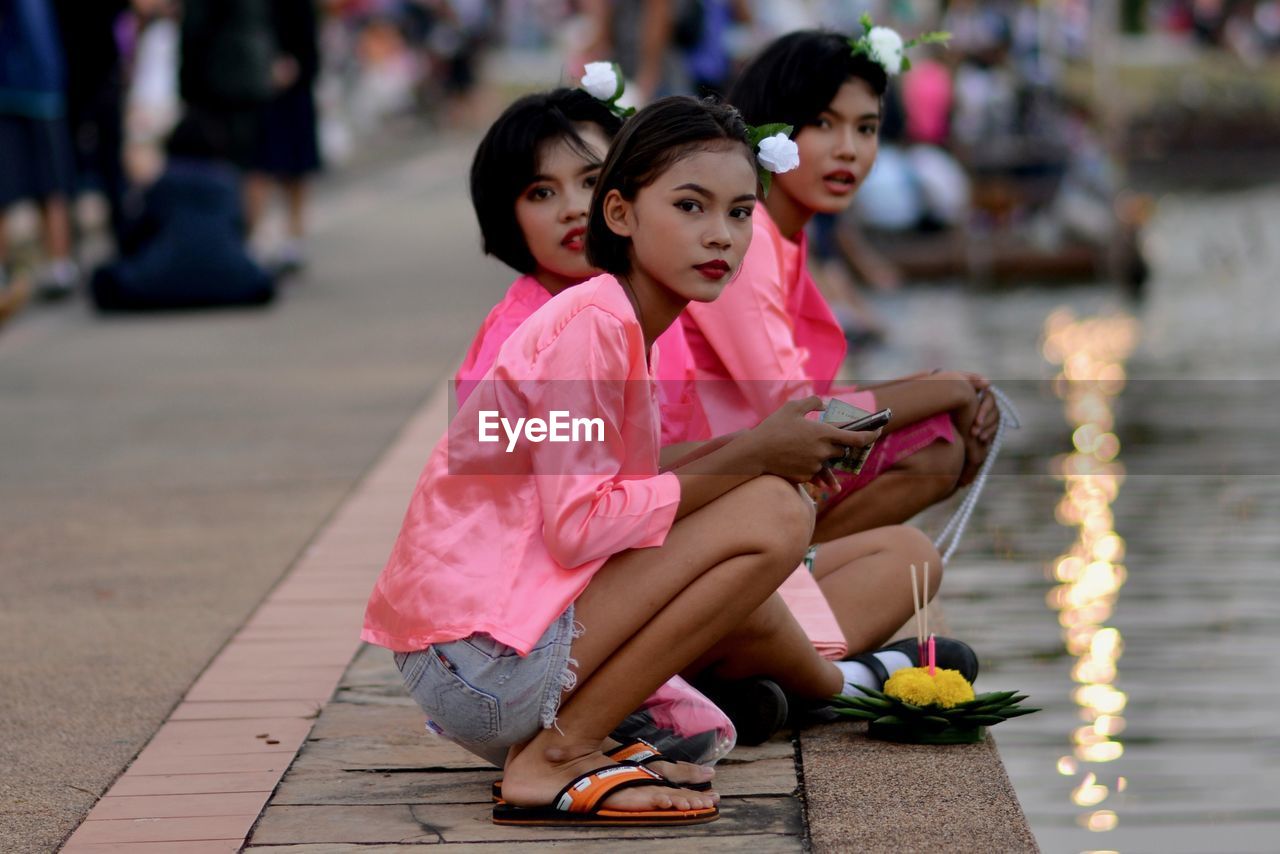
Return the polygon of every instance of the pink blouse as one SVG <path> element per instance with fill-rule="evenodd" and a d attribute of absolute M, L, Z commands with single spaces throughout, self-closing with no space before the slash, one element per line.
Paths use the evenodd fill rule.
<path fill-rule="evenodd" d="M 548 626 L 582 593 L 594 574 L 611 556 L 627 549 L 661 546 L 673 522 L 681 493 L 675 474 L 658 474 L 659 424 L 654 376 L 648 369 L 643 335 L 627 296 L 614 278 L 604 274 L 563 292 L 520 326 L 497 352 L 493 367 L 462 404 L 421 475 L 389 560 L 377 582 L 366 610 L 362 639 L 400 652 L 483 632 L 526 655 Z M 583 430 L 581 442 L 534 441 L 532 432 L 510 447 L 501 427 L 496 441 L 486 443 L 481 412 L 494 410 L 510 422 L 522 417 L 548 419 L 560 409 L 574 418 L 600 418 L 600 431 Z"/>
<path fill-rule="evenodd" d="M 753 215 L 753 238 L 740 272 L 714 303 L 691 303 L 681 317 L 695 369 L 696 392 L 713 436 L 752 427 L 787 401 L 815 394 L 827 395 L 847 349 L 843 332 L 807 270 L 807 242 L 802 232 L 798 243 L 786 239 L 761 204 Z M 874 408 L 874 394 L 841 388 L 838 396 L 865 409 Z"/>
<path fill-rule="evenodd" d="M 549 292 L 532 276 L 524 275 L 514 281 L 501 301 L 490 311 L 473 340 L 455 376 L 455 385 L 458 404 L 462 404 L 494 363 L 501 346 L 522 323 L 539 308 L 551 299 Z"/>
<path fill-rule="evenodd" d="M 706 439 L 712 435 L 694 390 L 694 366 L 682 326 L 675 322 L 657 341 L 653 358 L 662 414 L 662 445 Z M 503 344 L 522 323 L 552 299 L 552 295 L 533 277 L 526 275 L 516 280 L 503 298 L 490 312 L 481 326 L 455 376 L 455 386 L 458 404 L 463 404 L 492 366 Z"/>

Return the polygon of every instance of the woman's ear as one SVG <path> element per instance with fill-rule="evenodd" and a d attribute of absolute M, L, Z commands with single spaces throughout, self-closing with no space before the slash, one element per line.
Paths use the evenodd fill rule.
<path fill-rule="evenodd" d="M 606 224 L 610 231 L 621 237 L 631 237 L 634 225 L 633 208 L 632 203 L 623 198 L 619 190 L 615 188 L 608 192 L 602 204 L 602 212 Z"/>

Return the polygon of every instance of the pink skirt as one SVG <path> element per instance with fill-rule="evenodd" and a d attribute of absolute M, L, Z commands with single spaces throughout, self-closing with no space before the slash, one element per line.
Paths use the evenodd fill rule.
<path fill-rule="evenodd" d="M 835 473 L 842 489 L 833 495 L 824 494 L 817 497 L 822 513 L 830 509 L 854 492 L 864 487 L 899 461 L 918 452 L 936 441 L 955 442 L 957 438 L 949 414 L 943 413 L 928 418 L 883 436 L 875 445 L 859 473 L 855 475 L 837 470 Z M 849 399 L 848 390 L 833 389 L 834 393 L 843 399 Z M 874 411 L 874 404 L 868 406 L 861 400 L 849 400 L 854 404 Z M 864 391 L 856 393 L 859 398 L 870 393 Z"/>

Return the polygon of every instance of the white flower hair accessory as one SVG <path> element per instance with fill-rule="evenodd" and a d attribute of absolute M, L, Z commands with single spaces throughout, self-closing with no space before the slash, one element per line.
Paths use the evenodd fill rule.
<path fill-rule="evenodd" d="M 773 175 L 787 172 L 799 167 L 800 161 L 798 145 L 790 137 L 793 126 L 780 123 L 772 123 L 757 127 L 747 126 L 748 140 L 756 154 L 759 178 L 765 194 L 769 192 Z"/>
<path fill-rule="evenodd" d="M 868 46 L 868 52 L 871 58 L 883 66 L 889 75 L 896 75 L 901 71 L 904 59 L 904 42 L 900 35 L 892 28 L 876 26 L 871 28 L 866 34 Z"/>
<path fill-rule="evenodd" d="M 580 87 L 592 96 L 601 101 L 617 116 L 624 119 L 635 113 L 635 107 L 622 107 L 618 102 L 625 92 L 625 78 L 617 62 L 591 62 L 584 65 L 584 74 L 580 82 Z"/>
<path fill-rule="evenodd" d="M 920 44 L 945 43 L 950 39 L 950 32 L 932 32 L 923 34 L 909 41 L 904 42 L 900 34 L 891 28 L 875 25 L 869 15 L 865 14 L 859 19 L 864 31 L 862 37 L 848 39 L 854 55 L 864 55 L 881 66 L 890 77 L 911 69 L 910 59 L 905 55 L 905 51 Z"/>

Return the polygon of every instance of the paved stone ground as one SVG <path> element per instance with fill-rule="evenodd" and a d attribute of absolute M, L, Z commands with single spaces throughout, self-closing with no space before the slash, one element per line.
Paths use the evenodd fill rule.
<path fill-rule="evenodd" d="M 801 851 L 1002 850 L 1029 850 L 1034 847 L 1000 761 L 990 744 L 944 749 L 883 744 L 865 739 L 858 725 L 836 724 L 780 735 L 762 746 L 737 748 L 717 768 L 717 790 L 723 795 L 721 821 L 689 829 L 526 829 L 495 826 L 490 820 L 490 785 L 499 772 L 472 755 L 423 732 L 421 711 L 403 693 L 399 677 L 386 651 L 366 646 L 345 676 L 334 700 L 325 708 L 307 742 L 253 830 L 246 851 L 371 851 L 390 844 L 499 843 L 529 851 L 585 847 L 587 840 L 606 840 L 610 850 L 650 850 L 660 839 L 703 850 Z M 917 792 L 936 806 L 933 816 L 913 822 L 903 792 Z"/>
<path fill-rule="evenodd" d="M 315 273 L 272 311 L 100 320 L 72 307 L 29 309 L 0 334 L 0 494 L 5 518 L 0 555 L 0 656 L 7 688 L 0 696 L 1 848 L 49 851 L 156 729 L 213 655 L 317 532 L 449 364 L 508 277 L 478 262 L 460 181 L 466 146 L 370 176 L 320 205 Z M 1086 709 L 1072 699 L 1080 657 L 1064 648 L 1057 615 L 1043 604 L 1054 585 L 1045 574 L 1076 533 L 1053 519 L 1063 486 L 1049 474 L 1044 455 L 1070 449 L 1069 427 L 1048 387 L 1018 395 L 1030 427 L 1010 445 L 1006 463 L 947 582 L 949 614 L 956 633 L 973 640 L 983 654 L 987 685 L 1030 688 L 1047 711 L 999 729 L 1004 755 L 1041 841 L 1049 851 L 1108 847 L 1208 850 L 1226 834 L 1240 850 L 1266 850 L 1280 821 L 1266 795 L 1277 787 L 1273 728 L 1266 714 L 1277 678 L 1273 516 L 1277 506 L 1274 397 L 1222 382 L 1186 387 L 1185 378 L 1275 380 L 1277 292 L 1273 285 L 1277 193 L 1265 190 L 1225 199 L 1166 198 L 1152 238 L 1158 270 L 1129 369 L 1133 376 L 1178 379 L 1171 393 L 1132 392 L 1118 408 L 1129 476 L 1113 504 L 1114 526 L 1129 544 L 1127 586 L 1102 624 L 1119 630 L 1127 646 L 1113 683 L 1128 693 L 1122 759 L 1083 762 L 1073 741 Z M 1100 289 L 1026 289 L 976 296 L 956 288 L 921 288 L 894 298 L 885 306 L 901 330 L 896 344 L 861 365 L 860 376 L 876 379 L 931 364 L 970 364 L 1006 383 L 1052 375 L 1038 348 L 1044 319 L 1061 304 L 1087 316 L 1124 309 Z M 847 756 L 861 745 L 843 733 L 815 732 L 801 753 L 813 843 L 840 846 L 848 836 L 825 837 L 812 819 L 852 807 L 835 832 L 862 834 L 889 770 L 822 790 L 809 767 L 829 735 Z M 1177 460 L 1212 460 L 1212 471 L 1191 477 L 1173 466 Z M 1110 809 L 1115 829 L 1080 827 Z"/>
<path fill-rule="evenodd" d="M 386 651 L 365 647 L 349 668 L 367 593 L 395 534 L 400 511 L 414 484 L 421 455 L 447 423 L 446 398 L 439 390 L 414 418 L 257 611 L 210 665 L 147 746 L 92 810 L 63 849 L 70 854 L 227 852 L 237 850 L 256 820 L 252 848 L 316 846 L 313 850 L 360 850 L 369 845 L 518 843 L 535 850 L 598 837 L 640 846 L 658 839 L 697 840 L 699 847 L 745 841 L 769 849 L 844 850 L 855 842 L 862 851 L 900 851 L 906 825 L 913 845 L 961 850 L 1032 850 L 1035 846 L 992 742 L 960 748 L 918 748 L 870 742 L 852 725 L 832 725 L 755 749 L 735 751 L 724 765 L 725 817 L 712 826 L 676 831 L 557 831 L 498 828 L 489 821 L 488 787 L 498 772 L 423 730 L 421 714 L 406 696 Z M 922 817 L 912 816 L 902 791 L 927 792 L 932 808 Z"/>
<path fill-rule="evenodd" d="M 510 280 L 499 264 L 478 261 L 478 241 L 465 193 L 465 171 L 474 142 L 443 140 L 426 153 L 323 186 L 317 198 L 311 270 L 268 309 L 100 318 L 79 302 L 28 306 L 0 331 L 0 769 L 0 851 L 42 853 L 55 847 L 152 735 L 213 657 L 300 554 L 455 360 L 480 320 Z"/>

